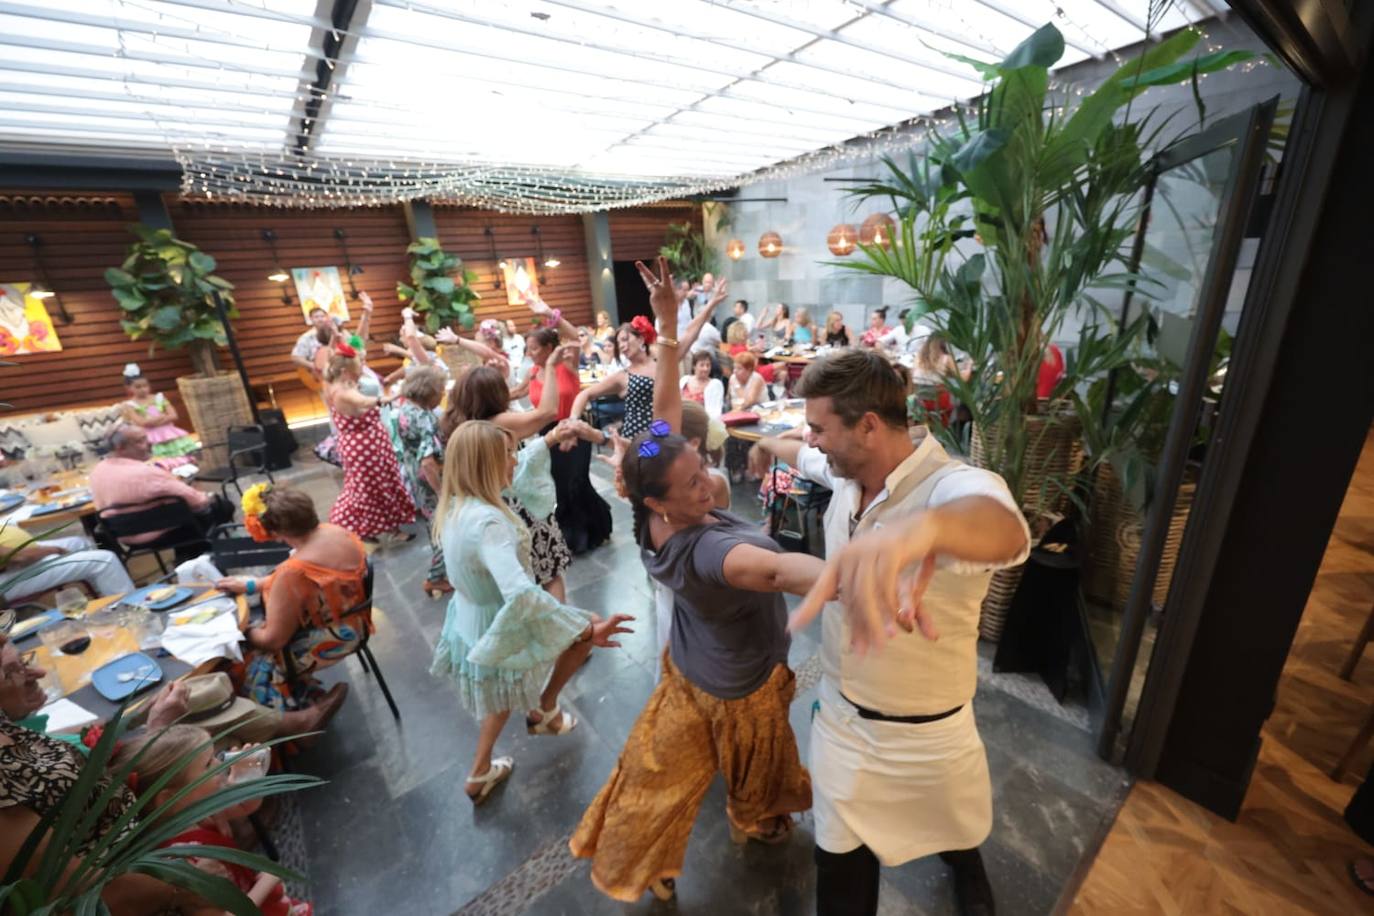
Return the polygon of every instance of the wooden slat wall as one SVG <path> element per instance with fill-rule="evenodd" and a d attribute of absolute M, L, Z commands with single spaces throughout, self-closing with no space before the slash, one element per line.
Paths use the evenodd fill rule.
<path fill-rule="evenodd" d="M 545 258 L 556 258 L 562 263 L 556 268 L 541 268 L 544 280 L 540 288 L 541 297 L 551 306 L 561 309 L 565 318 L 575 325 L 592 323 L 592 313 L 583 226 L 581 216 L 520 216 L 460 207 L 438 206 L 434 212 L 439 239 L 446 250 L 461 257 L 466 268 L 476 272 L 479 278 L 473 285 L 482 298 L 477 305 L 478 318 L 515 319 L 522 330 L 531 325 L 531 313 L 522 305 L 508 305 L 505 290 L 496 288 L 497 268 L 491 254 L 491 244 L 483 229 L 488 225 L 494 230 L 496 254 L 502 258 L 535 258 L 538 266 L 538 247 L 531 229 L 537 225 L 542 235 Z"/>
<path fill-rule="evenodd" d="M 120 312 L 103 278 L 105 269 L 120 264 L 133 237 L 126 227 L 138 220 L 132 195 L 124 194 L 0 193 L 0 279 L 7 283 L 37 280 L 31 249 L 24 241 L 25 234 L 38 233 L 49 278 L 74 322 L 62 326 L 53 299 L 47 300 L 63 348 L 62 352 L 12 357 L 17 366 L 0 366 L 0 400 L 12 403 L 16 414 L 122 400 L 125 396 L 120 374 L 126 362 L 138 362 L 155 389 L 176 398 L 175 377 L 191 372 L 186 354 L 158 349 L 150 358 L 147 344 L 129 340 L 119 324 Z"/>
<path fill-rule="evenodd" d="M 655 258 L 665 240 L 666 229 L 670 223 L 691 222 L 699 231 L 702 226 L 702 211 L 700 206 L 684 204 L 671 206 L 653 206 L 629 209 L 611 210 L 609 216 L 612 256 L 615 261 Z"/>
<path fill-rule="evenodd" d="M 261 237 L 262 229 L 272 229 L 276 234 L 282 268 L 336 266 L 345 274 L 345 258 L 333 234 L 335 226 L 344 230 L 353 264 L 364 267 L 364 273 L 352 279 L 359 290 L 366 290 L 376 302 L 371 335 L 374 341 L 392 336 L 399 329 L 401 305 L 396 296 L 396 280 L 406 277 L 408 234 L 401 207 L 309 211 L 169 200 L 167 204 L 177 236 L 197 245 L 217 259 L 217 273 L 235 285 L 235 296 L 240 315 L 233 326 L 251 378 L 259 379 L 292 371 L 289 351 L 306 326 L 291 280 L 282 285 L 266 279 L 274 267 L 271 251 Z M 351 330 L 362 315 L 358 301 L 350 299 Z M 283 287 L 293 296 L 290 306 L 282 301 Z M 371 351 L 375 360 L 382 355 L 376 342 Z"/>
<path fill-rule="evenodd" d="M 120 264 L 133 237 L 126 228 L 138 219 L 132 195 L 124 193 L 9 193 L 0 188 L 0 281 L 15 282 L 37 279 L 24 234 L 34 232 L 41 236 L 49 277 L 75 321 L 57 329 L 64 346 L 62 353 L 19 357 L 17 366 L 0 368 L 0 399 L 15 404 L 15 414 L 116 402 L 124 397 L 120 370 L 128 361 L 138 361 L 156 389 L 177 400 L 176 377 L 192 372 L 186 353 L 158 350 L 150 357 L 147 345 L 129 341 L 118 324 L 120 313 L 103 279 L 104 269 Z M 305 325 L 297 304 L 281 302 L 282 286 L 266 279 L 275 264 L 260 231 L 273 228 L 283 268 L 345 264 L 332 230 L 337 226 L 345 230 L 353 262 L 365 269 L 354 281 L 377 301 L 372 333 L 373 341 L 394 335 L 400 323 L 396 281 L 407 277 L 409 236 L 402 207 L 308 211 L 180 201 L 168 196 L 167 204 L 177 235 L 217 258 L 217 273 L 234 284 L 240 316 L 234 325 L 250 375 L 257 380 L 290 372 L 289 351 Z M 538 257 L 532 226 L 540 226 L 545 256 L 561 260 L 559 268 L 544 268 L 543 297 L 576 325 L 593 322 L 581 216 L 521 216 L 437 205 L 434 216 L 441 243 L 477 273 L 478 317 L 515 318 L 523 329 L 532 323 L 525 307 L 507 305 L 504 291 L 496 289 L 496 269 L 483 228 L 491 225 L 500 257 Z M 670 222 L 701 221 L 700 207 L 681 205 L 613 211 L 610 216 L 615 259 L 654 257 Z M 225 351 L 221 365 L 231 366 Z"/>

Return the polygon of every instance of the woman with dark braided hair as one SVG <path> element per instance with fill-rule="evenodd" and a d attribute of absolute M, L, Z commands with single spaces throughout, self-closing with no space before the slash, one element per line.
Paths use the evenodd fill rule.
<path fill-rule="evenodd" d="M 725 777 L 731 837 L 740 844 L 752 838 L 769 844 L 785 841 L 793 828 L 791 815 L 811 806 L 810 777 L 800 760 L 788 715 L 795 679 L 786 662 L 790 641 L 782 592 L 805 594 L 820 573 L 823 562 L 809 555 L 783 553 L 753 525 L 716 507 L 711 479 L 700 452 L 679 434 L 682 410 L 676 353 L 658 360 L 654 407 L 659 416 L 632 443 L 618 470 L 634 510 L 634 532 L 650 575 L 674 592 L 674 613 L 669 648 L 662 661 L 663 676 L 633 728 L 614 771 L 585 814 L 569 845 L 575 855 L 592 859 L 591 879 L 605 895 L 632 902 L 649 889 L 662 900 L 673 897 L 698 807 L 717 772 Z M 677 328 L 677 301 L 667 263 L 660 257 L 658 278 L 638 264 L 651 290 L 651 302 L 662 327 Z M 660 337 L 659 346 L 674 349 L 678 342 Z"/>

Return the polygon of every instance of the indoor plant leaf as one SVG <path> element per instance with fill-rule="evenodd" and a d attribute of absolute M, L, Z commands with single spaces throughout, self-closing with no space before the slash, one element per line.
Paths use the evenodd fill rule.
<path fill-rule="evenodd" d="M 200 251 L 194 251 L 189 254 L 188 262 L 194 270 L 203 275 L 212 273 L 215 270 L 216 264 L 215 258 Z"/>

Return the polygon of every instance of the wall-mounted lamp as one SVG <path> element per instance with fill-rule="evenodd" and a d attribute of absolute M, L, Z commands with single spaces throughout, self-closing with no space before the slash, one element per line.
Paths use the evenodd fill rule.
<path fill-rule="evenodd" d="M 42 241 L 36 233 L 25 234 L 24 240 L 32 249 L 36 281 L 31 287 L 28 294 L 37 300 L 52 300 L 63 324 L 71 324 L 73 319 L 66 309 L 64 304 L 49 281 L 46 269 L 46 265 L 41 252 Z"/>
<path fill-rule="evenodd" d="M 758 248 L 761 255 L 766 258 L 776 258 L 781 254 L 783 246 L 783 241 L 779 234 L 772 231 L 767 231 L 761 236 L 758 243 Z"/>
<path fill-rule="evenodd" d="M 729 258 L 736 261 L 742 259 L 746 252 L 746 247 L 744 241 L 737 239 L 731 239 L 726 246 L 726 253 Z"/>
<path fill-rule="evenodd" d="M 273 268 L 267 277 L 269 281 L 282 284 L 282 302 L 287 305 L 292 305 L 294 301 L 285 282 L 290 279 L 290 274 L 281 267 L 276 242 L 277 237 L 275 231 L 271 229 L 263 229 L 260 236 L 267 244 L 272 254 Z"/>
<path fill-rule="evenodd" d="M 360 297 L 353 279 L 354 276 L 364 273 L 363 266 L 352 264 L 351 257 L 346 242 L 346 232 L 340 227 L 334 227 L 333 234 L 339 244 L 346 270 L 350 293 L 350 298 L 356 300 Z"/>
<path fill-rule="evenodd" d="M 562 263 L 559 259 L 545 256 L 542 238 L 542 230 L 537 224 L 532 227 L 531 231 L 535 238 L 536 242 L 537 261 L 542 267 L 551 269 L 559 267 Z M 541 272 L 538 278 L 540 284 L 544 286 L 547 282 L 545 275 Z"/>
<path fill-rule="evenodd" d="M 483 232 L 488 242 L 489 251 L 491 260 L 496 264 L 495 283 L 497 289 L 503 289 L 504 285 L 503 273 L 506 266 L 505 261 L 501 259 L 497 253 L 494 230 L 490 225 L 484 226 Z"/>

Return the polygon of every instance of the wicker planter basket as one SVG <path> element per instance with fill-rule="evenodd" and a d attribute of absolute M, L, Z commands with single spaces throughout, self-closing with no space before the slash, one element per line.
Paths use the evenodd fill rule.
<path fill-rule="evenodd" d="M 469 368 L 481 364 L 481 360 L 474 354 L 456 345 L 440 345 L 437 350 L 438 356 L 446 365 L 450 372 L 450 377 L 457 378 Z"/>
<path fill-rule="evenodd" d="M 1033 535 L 1043 532 L 1044 526 L 1036 522 L 1065 509 L 1068 497 L 1063 489 L 1082 463 L 1081 426 L 1076 416 L 1039 414 L 1026 418 L 1028 443 L 1024 464 L 1031 470 L 1025 478 L 1021 505 L 1030 522 Z M 982 605 L 979 627 L 980 637 L 993 642 L 1000 640 L 1007 613 L 1023 573 L 1024 565 L 996 571 Z M 975 466 L 991 469 L 983 439 L 975 425 L 972 435 L 971 460 Z M 1047 481 L 1056 477 L 1058 484 L 1047 487 Z M 1041 491 L 1046 494 L 1041 504 Z"/>
<path fill-rule="evenodd" d="M 229 426 L 253 423 L 252 412 L 241 378 L 236 373 L 226 373 L 214 377 L 190 376 L 177 378 L 178 388 L 192 424 L 204 447 L 196 460 L 201 467 L 208 468 L 223 467 L 227 462 L 227 450 L 225 446 Z"/>
<path fill-rule="evenodd" d="M 1118 610 L 1124 609 L 1135 574 L 1143 528 L 1143 516 L 1125 496 L 1119 479 L 1110 466 L 1105 464 L 1097 470 L 1093 488 L 1087 551 L 1084 560 L 1081 582 L 1085 597 Z M 1196 476 L 1190 472 L 1180 486 L 1152 595 L 1153 604 L 1161 607 L 1165 601 L 1196 489 Z"/>

